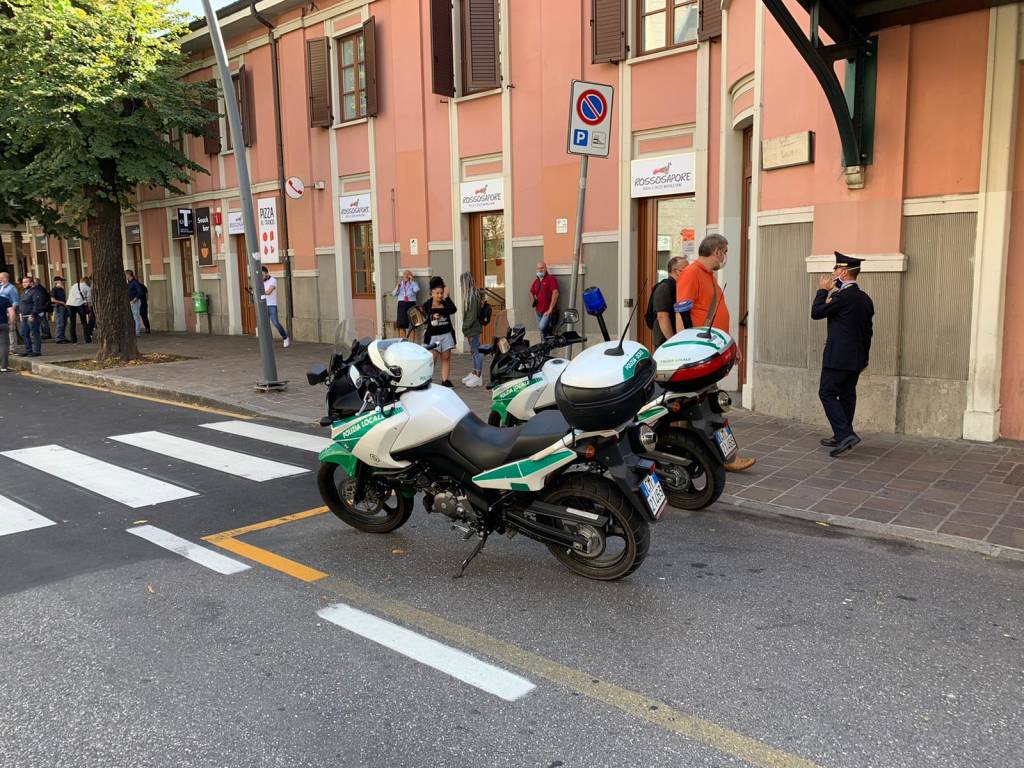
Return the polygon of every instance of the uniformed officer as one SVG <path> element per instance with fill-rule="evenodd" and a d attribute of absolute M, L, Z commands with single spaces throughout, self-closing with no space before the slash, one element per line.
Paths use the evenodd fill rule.
<path fill-rule="evenodd" d="M 852 430 L 856 403 L 856 387 L 860 373 L 867 367 L 872 336 L 874 307 L 870 297 L 858 287 L 857 280 L 862 261 L 835 251 L 835 267 L 831 274 L 822 277 L 811 308 L 811 317 L 816 320 L 827 319 L 827 339 L 825 343 L 819 389 L 819 396 L 833 431 L 833 437 L 820 440 L 822 445 L 831 448 L 830 455 L 836 458 L 860 443 L 860 437 Z"/>

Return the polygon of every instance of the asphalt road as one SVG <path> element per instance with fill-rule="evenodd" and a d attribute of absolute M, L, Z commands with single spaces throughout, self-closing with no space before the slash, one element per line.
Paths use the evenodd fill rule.
<path fill-rule="evenodd" d="M 621 583 L 593 583 L 571 575 L 537 543 L 494 538 L 460 581 L 450 577 L 469 547 L 440 518 L 418 512 L 390 537 L 361 534 L 317 510 L 316 453 L 199 426 L 236 418 L 7 374 L 0 381 L 0 533 L 0 634 L 0 767 L 378 766 L 973 766 L 1011 766 L 1024 764 L 1024 569 L 970 555 L 845 536 L 826 528 L 773 523 L 717 508 L 692 516 L 674 511 L 654 529 L 651 553 L 643 568 Z M 220 573 L 127 531 L 145 525 L 174 535 L 239 571 Z M 195 442 L 174 457 L 134 446 L 130 435 L 152 431 Z M 93 459 L 134 473 L 111 487 L 83 489 Z M 210 446 L 269 461 L 251 477 L 234 476 Z M 325 437 L 327 431 L 250 419 L 244 423 Z M 148 505 L 160 492 L 180 497 Z"/>

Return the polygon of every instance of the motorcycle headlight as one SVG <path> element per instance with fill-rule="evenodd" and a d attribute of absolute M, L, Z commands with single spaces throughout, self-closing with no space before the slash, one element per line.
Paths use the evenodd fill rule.
<path fill-rule="evenodd" d="M 652 451 L 656 447 L 657 441 L 657 435 L 653 428 L 646 424 L 643 424 L 639 426 L 638 435 L 641 445 L 645 451 Z"/>

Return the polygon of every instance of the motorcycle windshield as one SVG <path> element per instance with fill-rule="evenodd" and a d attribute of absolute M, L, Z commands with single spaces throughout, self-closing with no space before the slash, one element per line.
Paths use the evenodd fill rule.
<path fill-rule="evenodd" d="M 354 338 L 355 330 L 350 320 L 346 319 L 339 322 L 336 328 L 335 335 L 335 355 L 339 356 L 343 359 L 347 359 L 350 356 L 355 339 Z"/>

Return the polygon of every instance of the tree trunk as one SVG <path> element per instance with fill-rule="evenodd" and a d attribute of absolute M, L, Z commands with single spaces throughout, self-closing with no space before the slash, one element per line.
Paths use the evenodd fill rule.
<path fill-rule="evenodd" d="M 121 205 L 94 196 L 92 211 L 87 221 L 92 254 L 92 302 L 97 324 L 94 335 L 98 343 L 97 360 L 118 359 L 125 361 L 136 359 L 140 356 L 136 340 L 134 322 L 128 300 L 120 229 L 121 221 Z"/>

